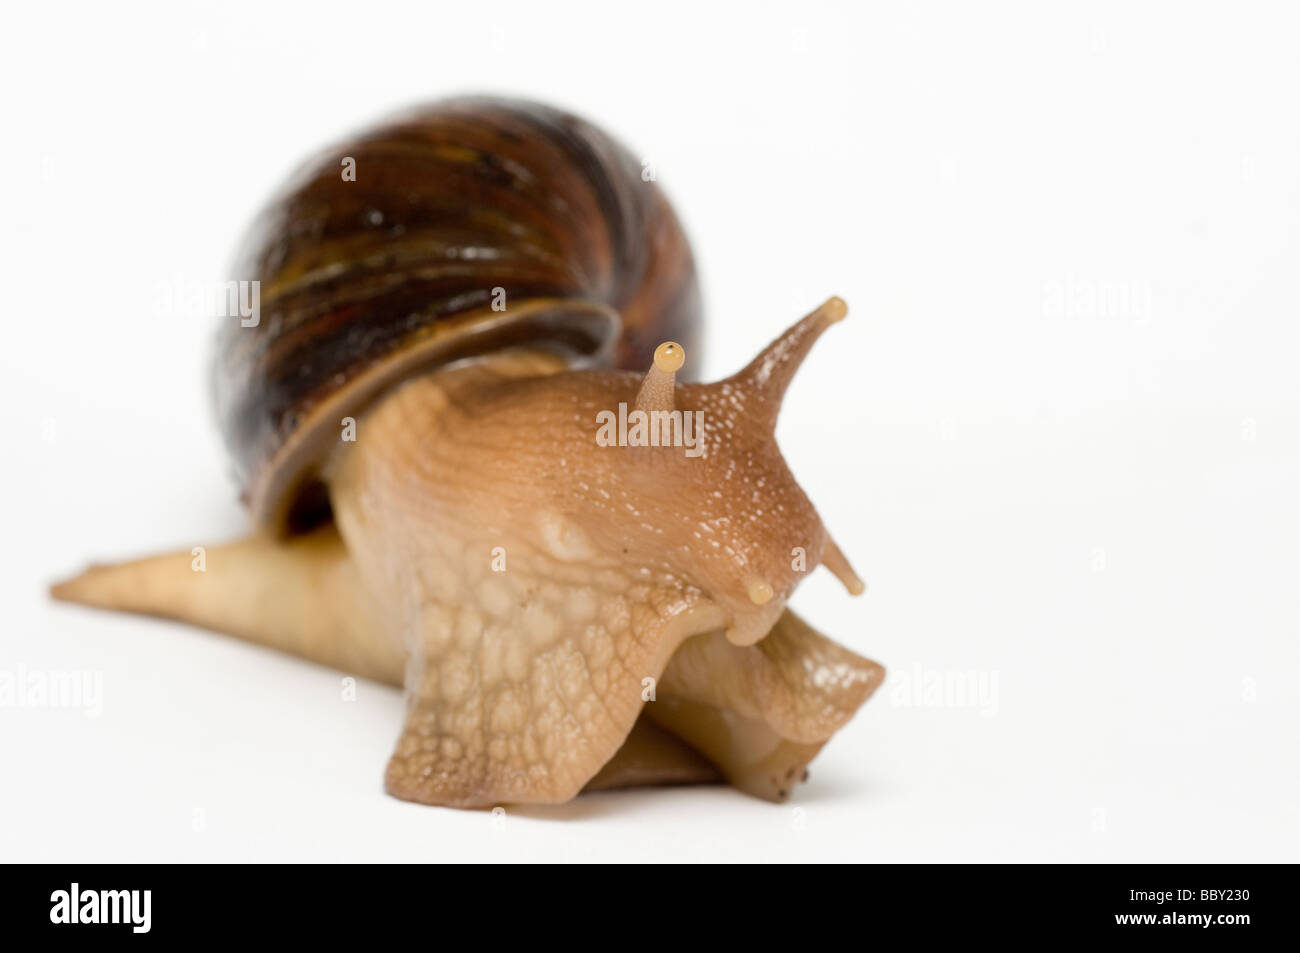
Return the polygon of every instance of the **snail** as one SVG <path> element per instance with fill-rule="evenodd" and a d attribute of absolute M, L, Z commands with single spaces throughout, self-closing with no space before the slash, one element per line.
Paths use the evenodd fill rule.
<path fill-rule="evenodd" d="M 881 683 L 883 668 L 824 637 L 785 607 L 805 572 L 823 564 L 855 595 L 865 587 L 829 535 L 774 444 L 782 394 L 815 340 L 847 312 L 837 297 L 805 316 L 736 374 L 713 384 L 690 383 L 684 365 L 697 354 L 701 304 L 692 252 L 667 198 L 627 150 L 584 120 L 537 103 L 474 96 L 441 101 L 393 118 L 308 162 L 255 221 L 235 270 L 259 284 L 256 320 L 222 320 L 213 375 L 214 406 L 255 531 L 244 540 L 205 549 L 200 567 L 191 550 L 89 570 L 51 589 L 56 599 L 182 620 L 406 689 L 406 719 L 385 772 L 385 791 L 407 801 L 466 808 L 567 801 L 586 789 L 721 782 L 768 800 L 786 800 L 811 759 Z"/>

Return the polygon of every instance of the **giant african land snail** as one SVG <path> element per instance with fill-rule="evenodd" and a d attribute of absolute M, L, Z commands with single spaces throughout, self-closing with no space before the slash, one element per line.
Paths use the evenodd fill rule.
<path fill-rule="evenodd" d="M 258 532 L 245 540 L 207 551 L 205 573 L 192 573 L 190 551 L 92 570 L 53 589 L 59 599 L 182 619 L 406 688 L 409 714 L 385 775 L 388 792 L 407 800 L 464 807 L 567 800 L 587 788 L 724 780 L 762 798 L 784 799 L 817 751 L 881 682 L 882 668 L 828 641 L 784 608 L 804 571 L 822 562 L 856 595 L 863 588 L 788 470 L 774 442 L 775 419 L 786 385 L 816 337 L 846 312 L 834 298 L 786 332 L 737 375 L 711 385 L 676 383 L 675 373 L 695 347 L 700 305 L 692 256 L 673 211 L 631 155 L 590 124 L 539 104 L 476 98 L 447 101 L 402 116 L 309 163 L 260 217 L 236 270 L 260 282 L 260 319 L 223 325 L 215 378 L 217 411 Z M 646 447 L 638 411 L 652 414 L 655 429 L 699 421 L 695 437 Z M 620 440 L 597 439 L 615 412 Z M 340 156 L 354 162 L 355 182 L 340 174 Z"/>

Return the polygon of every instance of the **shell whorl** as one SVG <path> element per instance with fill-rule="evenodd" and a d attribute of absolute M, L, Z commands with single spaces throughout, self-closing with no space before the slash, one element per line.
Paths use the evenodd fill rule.
<path fill-rule="evenodd" d="M 699 290 L 691 251 L 678 220 L 658 186 L 642 179 L 642 166 L 627 150 L 582 119 L 539 104 L 488 98 L 460 98 L 418 108 L 330 149 L 306 165 L 258 218 L 237 260 L 234 279 L 260 281 L 260 316 L 252 328 L 226 318 L 219 333 L 214 388 L 217 415 L 247 502 L 257 523 L 278 527 L 312 522 L 326 508 L 316 469 L 339 437 L 341 417 L 355 415 L 397 381 L 441 364 L 498 349 L 523 346 L 561 353 L 571 364 L 634 368 L 666 337 L 694 349 L 699 325 Z M 355 161 L 355 182 L 340 174 L 345 157 Z"/>

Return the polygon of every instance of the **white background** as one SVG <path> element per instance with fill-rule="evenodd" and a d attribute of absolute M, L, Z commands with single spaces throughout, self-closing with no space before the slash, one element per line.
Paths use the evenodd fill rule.
<path fill-rule="evenodd" d="M 794 4 L 310 3 L 298 11 L 261 2 L 9 8 L 0 46 L 5 207 L 0 233 L 3 285 L 0 671 L 85 671 L 103 676 L 103 712 L 0 706 L 0 860 L 304 860 L 1300 860 L 1300 597 L 1300 393 L 1297 277 L 1300 273 L 1300 28 L 1287 4 Z M 300 158 L 410 101 L 473 90 L 522 94 L 568 106 L 609 128 L 655 166 L 695 240 L 709 310 L 705 377 L 730 373 L 803 311 L 837 293 L 852 313 L 819 344 L 790 392 L 778 436 L 794 471 L 871 588 L 859 601 L 817 572 L 792 601 L 818 627 L 889 667 L 889 681 L 823 753 L 791 804 L 773 806 L 722 788 L 609 794 L 494 817 L 404 804 L 382 794 L 382 772 L 402 716 L 399 692 L 363 682 L 356 703 L 342 703 L 336 673 L 178 625 L 49 604 L 45 585 L 94 561 L 217 542 L 245 531 L 206 399 L 211 320 L 156 307 L 159 283 L 220 280 L 247 220 Z M 985 699 L 926 696 L 929 678 L 982 677 Z"/>

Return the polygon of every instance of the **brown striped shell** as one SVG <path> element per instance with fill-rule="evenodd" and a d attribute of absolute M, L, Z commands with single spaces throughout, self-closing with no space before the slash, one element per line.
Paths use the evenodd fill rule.
<path fill-rule="evenodd" d="M 234 279 L 260 281 L 260 315 L 255 327 L 227 318 L 219 334 L 214 386 L 217 415 L 246 501 L 257 523 L 279 528 L 313 522 L 328 508 L 317 469 L 340 435 L 340 422 L 407 377 L 444 363 L 502 348 L 522 346 L 559 352 L 575 366 L 643 368 L 656 343 L 671 338 L 694 350 L 700 320 L 697 278 L 689 245 L 668 202 L 631 153 L 584 120 L 543 105 L 504 99 L 458 98 L 419 108 L 332 148 L 307 164 L 259 217 L 237 260 Z M 355 161 L 355 182 L 341 174 L 345 157 Z"/>

